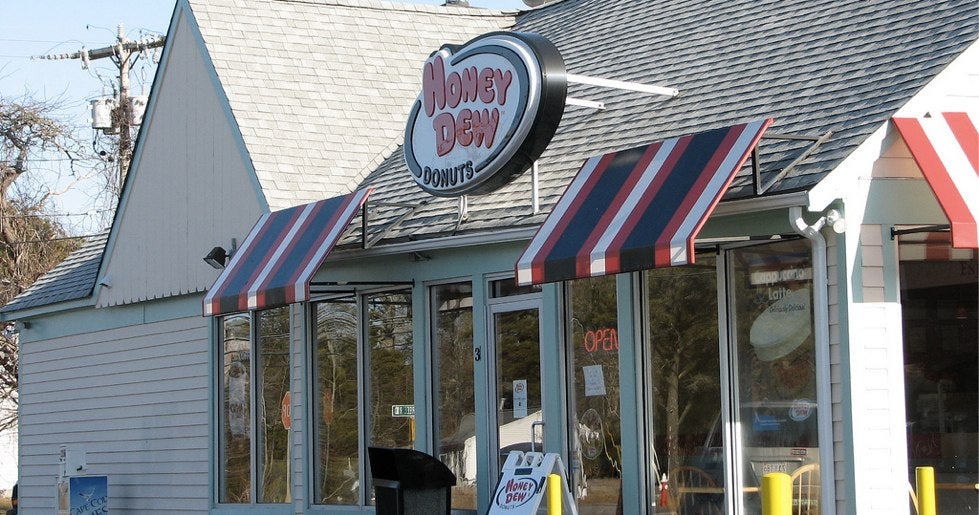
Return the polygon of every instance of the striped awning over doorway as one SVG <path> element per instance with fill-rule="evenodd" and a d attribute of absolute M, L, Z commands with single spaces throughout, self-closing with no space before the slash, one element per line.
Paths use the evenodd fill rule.
<path fill-rule="evenodd" d="M 959 112 L 946 112 L 937 116 L 914 118 L 894 117 L 893 121 L 947 217 L 951 228 L 952 246 L 956 248 L 979 248 L 979 166 L 979 137 L 977 133 L 977 115 Z"/>
<path fill-rule="evenodd" d="M 309 282 L 367 198 L 372 190 L 363 189 L 344 196 L 331 198 L 263 215 L 257 222 L 231 260 L 204 298 L 203 311 L 205 316 L 276 307 L 309 300 Z"/>
<path fill-rule="evenodd" d="M 597 156 L 587 160 L 517 262 L 516 269 L 518 283 L 523 285 L 583 278 L 658 267 L 681 265 L 694 262 L 694 238 L 772 120 L 766 119 L 665 140 L 638 147 Z"/>

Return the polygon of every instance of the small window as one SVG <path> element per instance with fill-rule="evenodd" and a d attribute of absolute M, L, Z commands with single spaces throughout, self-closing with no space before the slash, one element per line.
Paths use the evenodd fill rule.
<path fill-rule="evenodd" d="M 289 372 L 289 307 L 283 307 L 250 314 L 241 314 L 223 317 L 220 327 L 220 364 L 221 376 L 219 424 L 221 428 L 219 439 L 219 502 L 223 504 L 288 503 L 287 449 L 289 425 L 286 417 L 290 379 Z"/>

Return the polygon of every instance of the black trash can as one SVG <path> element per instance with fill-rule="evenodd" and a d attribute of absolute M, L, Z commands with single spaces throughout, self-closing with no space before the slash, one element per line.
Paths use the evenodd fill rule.
<path fill-rule="evenodd" d="M 374 490 L 377 515 L 422 515 L 449 514 L 451 510 L 451 487 L 456 484 L 456 477 L 442 462 L 427 454 L 413 449 L 396 449 L 369 447 L 369 459 Z"/>

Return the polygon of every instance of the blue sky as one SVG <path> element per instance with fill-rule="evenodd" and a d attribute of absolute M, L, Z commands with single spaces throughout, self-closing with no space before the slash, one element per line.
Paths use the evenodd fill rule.
<path fill-rule="evenodd" d="M 90 127 L 90 100 L 109 94 L 118 74 L 117 68 L 107 60 L 93 61 L 86 71 L 77 59 L 56 60 L 38 59 L 32 57 L 76 52 L 83 47 L 92 49 L 106 47 L 115 41 L 118 26 L 122 24 L 128 37 L 133 40 L 145 35 L 166 33 L 175 0 L 2 0 L 0 23 L 0 97 L 11 100 L 29 96 L 35 99 L 60 104 L 59 117 L 83 131 Z M 46 169 L 49 185 L 53 191 L 70 190 L 55 197 L 56 212 L 75 215 L 63 219 L 76 234 L 90 232 L 96 216 L 82 216 L 100 207 L 93 204 L 92 193 L 74 186 L 56 161 L 37 163 Z M 137 64 L 130 91 L 137 95 L 145 87 L 147 93 L 153 78 L 153 68 Z M 470 6 L 498 9 L 526 8 L 521 0 L 470 0 Z M 445 0 L 414 0 L 410 3 L 442 4 Z M 89 130 L 83 133 L 87 138 L 93 133 Z"/>

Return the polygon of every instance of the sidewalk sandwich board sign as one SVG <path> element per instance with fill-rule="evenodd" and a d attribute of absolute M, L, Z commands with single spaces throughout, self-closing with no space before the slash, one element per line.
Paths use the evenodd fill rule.
<path fill-rule="evenodd" d="M 550 474 L 558 474 L 561 479 L 562 512 L 572 515 L 577 515 L 577 508 L 567 481 L 567 475 L 559 454 L 555 453 L 545 453 L 512 451 L 508 456 L 503 467 L 501 478 L 492 499 L 488 515 L 535 515 L 545 495 L 547 479 Z"/>

